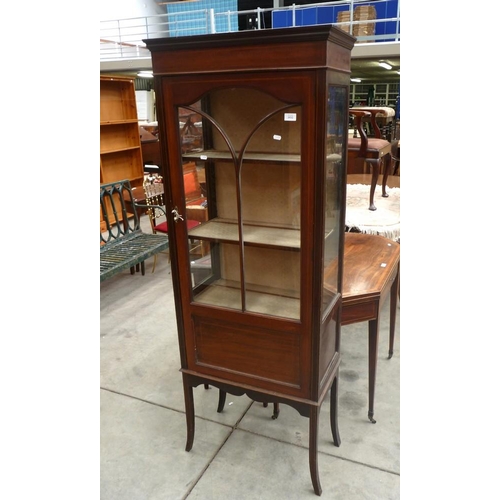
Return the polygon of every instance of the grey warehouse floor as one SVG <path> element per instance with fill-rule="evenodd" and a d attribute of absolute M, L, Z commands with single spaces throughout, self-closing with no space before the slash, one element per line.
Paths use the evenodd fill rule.
<path fill-rule="evenodd" d="M 271 418 L 272 404 L 266 408 L 245 396 L 237 397 L 228 394 L 224 411 L 217 414 L 218 389 L 194 388 L 196 423 L 194 445 L 190 452 L 185 452 L 186 426 L 175 313 L 170 268 L 166 255 L 158 255 L 156 270 L 152 273 L 153 259 L 146 260 L 146 275 L 123 273 L 101 283 L 101 399 L 101 500 L 247 499 L 270 500 L 319 498 L 314 494 L 309 471 L 308 444 L 308 420 L 291 407 L 280 405 L 281 411 L 277 420 Z M 340 371 L 339 418 L 340 448 L 333 445 L 329 421 L 329 396 L 321 406 L 318 445 L 318 461 L 323 498 L 348 500 L 369 499 L 400 499 L 400 400 L 399 307 L 397 316 L 395 353 L 388 361 L 389 305 L 388 299 L 382 310 L 375 403 L 375 425 L 367 419 L 368 391 L 367 322 L 342 327 L 342 359 Z"/>

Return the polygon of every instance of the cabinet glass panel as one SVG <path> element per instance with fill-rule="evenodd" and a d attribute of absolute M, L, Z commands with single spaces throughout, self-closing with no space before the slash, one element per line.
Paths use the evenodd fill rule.
<path fill-rule="evenodd" d="M 338 275 L 338 248 L 340 235 L 345 229 L 341 223 L 342 193 L 342 187 L 345 181 L 343 167 L 343 149 L 346 106 L 346 89 L 330 85 L 328 89 L 326 143 L 324 180 L 325 210 L 325 228 L 323 274 L 322 312 L 325 313 L 339 290 Z"/>
<path fill-rule="evenodd" d="M 194 167 L 201 182 L 205 219 L 187 226 L 191 244 L 200 243 L 202 255 L 191 261 L 193 302 L 298 320 L 300 316 L 300 199 L 301 165 L 300 161 L 301 109 L 298 105 L 283 102 L 261 91 L 242 87 L 233 87 L 211 91 L 199 103 L 179 109 L 179 117 L 199 110 L 201 118 L 201 139 L 193 147 L 183 144 L 184 169 Z M 190 205 L 185 214 L 190 221 Z M 184 179 L 186 192 L 188 179 L 185 174 Z"/>

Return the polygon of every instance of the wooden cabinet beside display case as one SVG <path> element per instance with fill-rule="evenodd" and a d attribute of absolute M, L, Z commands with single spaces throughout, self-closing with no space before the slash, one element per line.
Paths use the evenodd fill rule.
<path fill-rule="evenodd" d="M 100 78 L 100 183 L 102 184 L 125 179 L 129 180 L 132 187 L 143 186 L 143 164 L 134 83 L 132 79 L 126 77 L 102 76 Z"/>
<path fill-rule="evenodd" d="M 247 395 L 255 401 L 288 404 L 310 420 L 309 456 L 311 476 L 315 493 L 321 495 L 317 458 L 318 423 L 320 406 L 331 389 L 331 428 L 334 445 L 341 445 L 337 422 L 338 373 L 340 362 L 340 323 L 345 216 L 346 150 L 351 49 L 356 39 L 332 26 L 303 27 L 145 40 L 152 54 L 159 123 L 161 152 L 166 177 L 169 236 L 187 424 L 187 452 L 194 445 L 194 387 L 205 383 L 219 388 L 222 394 Z M 183 165 L 192 161 L 205 180 L 207 217 L 204 222 L 188 230 Z M 179 125 L 185 116 L 196 116 L 197 140 L 187 143 Z M 208 246 L 202 259 L 190 259 L 188 240 L 199 240 Z M 325 270 L 336 260 L 338 272 L 325 283 Z"/>

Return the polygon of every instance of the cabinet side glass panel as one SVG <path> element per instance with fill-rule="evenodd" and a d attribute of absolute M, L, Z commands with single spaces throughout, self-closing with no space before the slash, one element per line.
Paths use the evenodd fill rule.
<path fill-rule="evenodd" d="M 345 130 L 346 96 L 347 88 L 329 85 L 328 90 L 327 111 L 326 142 L 324 178 L 325 214 L 325 231 L 323 259 L 323 276 L 322 313 L 326 312 L 338 292 L 338 256 L 340 233 L 346 229 L 341 222 L 343 183 L 345 183 L 343 149 Z"/>

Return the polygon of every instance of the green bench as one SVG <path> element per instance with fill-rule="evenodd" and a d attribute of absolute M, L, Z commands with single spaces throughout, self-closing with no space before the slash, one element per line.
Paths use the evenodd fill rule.
<path fill-rule="evenodd" d="M 141 229 L 138 208 L 149 208 L 149 205 L 141 205 L 134 202 L 131 185 L 128 179 L 100 185 L 101 230 L 100 235 L 100 278 L 101 282 L 125 270 L 130 270 L 131 275 L 141 267 L 142 276 L 145 274 L 144 260 L 168 249 L 169 245 L 167 236 L 163 234 L 146 234 Z M 157 208 L 165 212 L 163 207 L 157 206 Z"/>

